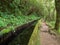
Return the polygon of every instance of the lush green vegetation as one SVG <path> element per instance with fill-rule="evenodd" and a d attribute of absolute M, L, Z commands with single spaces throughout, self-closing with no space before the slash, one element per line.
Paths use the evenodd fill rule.
<path fill-rule="evenodd" d="M 55 19 L 56 14 L 54 13 L 56 13 L 54 3 L 55 5 L 54 0 L 48 1 L 50 0 L 32 0 L 34 1 L 30 0 L 17 0 L 19 1 L 15 0 L 14 1 L 10 0 L 12 1 L 8 0 L 9 1 L 6 0 L 4 1 L 0 1 L 1 8 L 0 9 L 1 10 L 0 13 L 0 21 L 1 19 L 0 23 L 1 21 L 0 26 L 0 30 L 1 30 L 7 27 L 8 25 L 8 27 L 11 26 L 12 26 L 12 27 L 20 24 L 20 25 L 24 23 L 28 20 L 29 22 L 33 17 L 33 21 L 36 17 L 37 16 L 38 17 L 39 15 L 42 19 L 42 17 L 46 19 L 46 20 L 51 22 L 52 21 L 56 22 L 55 21 L 56 17 Z M 40 2 L 39 3 L 39 1 L 40 1 Z M 5 4 L 5 5 L 4 6 L 4 4 Z M 8 5 L 9 5 L 9 6 L 8 7 Z M 39 6 L 38 7 L 38 5 L 39 5 Z M 50 5 L 50 6 L 49 7 L 49 5 Z M 35 17 L 35 15 L 36 15 L 36 16 Z M 52 17 L 52 15 L 53 15 L 53 16 Z M 49 17 L 48 18 L 48 16 L 49 16 Z"/>
<path fill-rule="evenodd" d="M 51 26 L 51 28 L 54 28 L 54 30 L 58 30 L 56 32 L 58 31 L 60 33 L 60 10 L 59 9 L 60 8 L 60 1 L 59 0 L 0 0 L 0 35 L 3 35 L 3 34 L 9 33 L 10 31 L 13 31 L 14 33 L 15 29 L 17 26 L 20 26 L 30 22 L 34 20 L 37 20 L 37 19 L 43 18 L 47 23 L 49 26 Z M 36 37 L 38 32 L 39 32 L 35 30 L 39 30 L 37 29 L 38 26 L 36 27 L 36 29 L 34 30 L 33 34 L 32 35 L 31 39 L 30 39 L 30 43 L 29 44 L 31 45 L 30 43 L 31 43 L 32 40 L 35 40 L 36 41 L 35 38 L 33 39 L 33 37 Z M 19 41 L 18 38 L 16 40 L 18 40 L 17 42 L 21 42 L 21 39 Z M 25 34 L 25 32 L 24 33 L 22 33 L 23 36 Z M 20 37 L 21 36 L 21 34 L 18 37 Z M 57 13 L 56 12 L 57 12 Z M 57 14 L 57 15 L 56 14 Z M 41 22 L 40 22 L 41 23 Z M 40 24 L 39 24 L 40 25 Z M 28 29 L 29 30 L 29 29 Z M 13 41 L 14 42 L 14 41 Z M 32 44 L 33 45 L 33 44 Z M 36 45 L 37 45 L 37 44 Z"/>
<path fill-rule="evenodd" d="M 16 17 L 12 15 L 6 15 L 7 17 L 2 16 L 0 19 L 1 19 L 0 27 L 5 29 L 1 30 L 3 31 L 0 31 L 0 34 L 4 34 L 7 33 L 12 30 L 16 30 L 13 28 L 17 28 L 15 27 L 25 24 L 34 20 L 39 19 L 36 15 L 32 15 L 28 16 L 20 15 Z"/>
<path fill-rule="evenodd" d="M 15 30 L 16 27 L 30 22 L 37 19 L 39 19 L 40 17 L 38 17 L 37 13 L 34 12 L 28 15 L 27 15 L 28 14 L 28 11 L 29 9 L 28 8 L 30 7 L 30 3 L 29 3 L 27 1 L 28 5 L 24 4 L 24 1 L 23 0 L 22 1 L 20 0 L 20 1 L 15 0 L 11 2 L 9 0 L 7 1 L 5 0 L 5 2 L 3 1 L 0 2 L 1 3 L 0 5 L 1 5 L 1 8 L 0 9 L 2 10 L 0 11 L 0 35 L 10 32 L 10 31 Z M 8 5 L 10 6 L 8 7 Z M 10 2 L 8 3 L 8 2 Z M 21 2 L 20 1 L 21 1 Z M 4 2 L 4 3 L 3 2 Z M 5 5 L 4 5 L 5 4 Z M 7 5 L 8 4 L 8 5 Z M 29 6 L 28 6 L 29 5 Z M 3 8 L 4 7 L 4 8 Z M 27 13 L 26 12 L 27 12 Z"/>

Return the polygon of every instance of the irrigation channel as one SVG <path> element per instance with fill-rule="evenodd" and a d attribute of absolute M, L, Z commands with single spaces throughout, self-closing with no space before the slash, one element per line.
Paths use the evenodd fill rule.
<path fill-rule="evenodd" d="M 34 20 L 34 21 L 28 23 L 18 27 L 15 29 L 15 32 L 12 31 L 7 34 L 5 34 L 2 36 L 0 36 L 0 45 L 9 45 L 9 43 L 13 41 L 17 36 L 25 30 L 28 29 L 33 29 L 29 31 L 31 32 L 28 33 L 30 33 L 26 44 L 24 45 L 28 45 L 27 44 L 32 33 L 34 28 L 34 26 L 38 20 Z M 25 44 L 20 44 L 23 45 Z"/>

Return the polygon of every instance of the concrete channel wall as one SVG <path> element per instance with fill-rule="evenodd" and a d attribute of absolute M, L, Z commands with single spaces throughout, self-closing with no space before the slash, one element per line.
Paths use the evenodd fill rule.
<path fill-rule="evenodd" d="M 30 39 L 28 45 L 40 45 L 40 40 L 39 34 L 39 30 L 38 26 L 39 28 L 39 23 L 37 23 L 32 34 Z"/>

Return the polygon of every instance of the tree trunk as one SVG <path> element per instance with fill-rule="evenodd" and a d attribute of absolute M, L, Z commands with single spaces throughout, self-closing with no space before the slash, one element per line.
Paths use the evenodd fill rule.
<path fill-rule="evenodd" d="M 55 0 L 56 12 L 57 12 L 56 19 L 55 28 L 56 30 L 60 30 L 59 27 L 60 29 L 60 0 Z"/>

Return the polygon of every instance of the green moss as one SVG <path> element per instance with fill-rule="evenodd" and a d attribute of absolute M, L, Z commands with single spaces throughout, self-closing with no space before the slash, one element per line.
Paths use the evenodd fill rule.
<path fill-rule="evenodd" d="M 32 34 L 30 39 L 28 45 L 40 45 L 40 41 L 38 40 L 40 40 L 39 35 L 39 28 L 38 30 L 39 23 L 37 23 Z"/>

